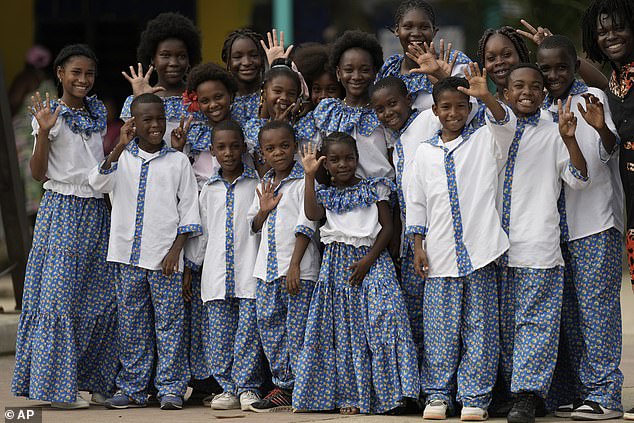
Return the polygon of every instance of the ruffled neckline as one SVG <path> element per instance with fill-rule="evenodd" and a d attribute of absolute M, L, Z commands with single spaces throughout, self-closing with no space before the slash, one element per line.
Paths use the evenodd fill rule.
<path fill-rule="evenodd" d="M 380 124 L 380 123 L 373 109 L 368 107 L 352 107 L 345 105 L 341 99 L 333 98 L 328 98 L 321 101 L 313 113 L 316 128 L 323 132 L 329 133 L 337 131 L 347 133 L 351 135 L 355 129 L 363 136 L 370 136 Z"/>
<path fill-rule="evenodd" d="M 74 110 L 57 100 L 51 100 L 51 109 L 53 112 L 59 107 L 61 107 L 60 115 L 74 134 L 84 134 L 89 136 L 95 133 L 99 133 L 105 130 L 107 125 L 107 111 L 103 102 L 94 95 L 84 99 L 85 110 Z"/>
<path fill-rule="evenodd" d="M 393 182 L 386 178 L 368 178 L 362 179 L 356 184 L 352 186 L 342 188 L 321 186 L 316 193 L 318 203 L 323 205 L 326 209 L 335 213 L 340 214 L 348 212 L 357 208 L 367 208 L 380 201 L 379 195 L 377 191 L 377 186 L 383 184 L 393 192 L 396 188 Z"/>
<path fill-rule="evenodd" d="M 294 128 L 296 133 L 296 137 L 301 140 L 311 140 L 315 137 L 318 132 L 315 122 L 314 115 L 314 111 L 309 111 L 306 115 L 302 117 L 295 123 Z"/>
<path fill-rule="evenodd" d="M 243 126 L 251 119 L 257 117 L 260 100 L 260 91 L 253 92 L 255 93 L 242 96 L 236 96 L 231 105 L 231 117 Z"/>
<path fill-rule="evenodd" d="M 182 96 L 168 96 L 166 97 L 161 97 L 164 105 L 166 118 L 169 121 L 180 120 L 182 117 L 192 115 L 194 116 L 194 121 L 203 121 L 207 118 L 200 112 L 189 113 L 182 100 Z M 121 119 L 126 120 L 131 117 L 130 107 L 135 96 L 131 95 L 126 98 L 120 114 Z"/>
<path fill-rule="evenodd" d="M 207 123 L 203 122 L 193 122 L 191 125 L 187 134 L 187 142 L 190 146 L 192 151 L 198 152 L 207 151 L 209 150 L 212 144 L 212 129 Z"/>

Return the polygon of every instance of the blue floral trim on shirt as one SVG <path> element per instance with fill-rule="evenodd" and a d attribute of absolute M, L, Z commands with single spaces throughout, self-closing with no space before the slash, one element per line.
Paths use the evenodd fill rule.
<path fill-rule="evenodd" d="M 244 164 L 243 165 L 243 172 L 239 177 L 234 180 L 233 185 L 234 185 L 240 180 L 247 178 L 258 179 L 257 172 L 252 168 Z M 209 180 L 205 183 L 209 185 L 219 181 L 226 182 L 222 174 L 222 168 L 219 168 L 217 172 L 209 178 Z"/>
<path fill-rule="evenodd" d="M 85 110 L 81 110 L 77 111 L 72 109 L 56 100 L 51 100 L 51 111 L 53 112 L 59 107 L 61 107 L 60 115 L 74 134 L 85 134 L 89 136 L 94 133 L 99 133 L 105 130 L 107 125 L 107 111 L 103 102 L 94 95 L 89 97 L 84 97 L 84 102 Z"/>
<path fill-rule="evenodd" d="M 313 229 L 303 225 L 297 225 L 295 229 L 295 234 L 302 234 L 309 238 L 313 237 L 315 231 Z"/>
<path fill-rule="evenodd" d="M 571 173 L 575 178 L 585 182 L 589 180 L 589 176 L 583 176 L 580 170 L 578 170 L 569 160 L 568 166 L 569 170 Z"/>
<path fill-rule="evenodd" d="M 411 225 L 406 227 L 405 235 L 408 236 L 418 235 L 422 235 L 424 238 L 427 234 L 428 230 L 426 226 L 416 225 Z"/>
<path fill-rule="evenodd" d="M 350 107 L 345 105 L 341 99 L 333 98 L 328 98 L 321 101 L 313 113 L 316 128 L 322 132 L 329 134 L 336 131 L 352 134 L 355 128 L 363 136 L 370 136 L 380 124 L 374 110 L 368 107 Z"/>
<path fill-rule="evenodd" d="M 404 81 L 409 93 L 415 95 L 420 92 L 431 94 L 434 87 L 427 74 L 418 73 L 404 74 L 401 73 L 401 68 L 404 56 L 400 54 L 396 54 L 391 56 L 387 59 L 377 75 L 376 80 L 377 81 L 388 76 L 395 76 Z M 466 64 L 472 62 L 468 56 L 459 50 L 451 50 L 450 58 L 457 56 L 456 60 L 456 64 Z"/>
<path fill-rule="evenodd" d="M 106 160 L 102 161 L 100 165 L 99 166 L 99 174 L 106 175 L 110 174 L 116 171 L 118 166 L 118 162 L 111 163 L 111 165 L 109 169 L 103 169 L 102 165 L 106 162 L 107 158 Z"/>
<path fill-rule="evenodd" d="M 393 192 L 396 188 L 393 182 L 386 178 L 370 178 L 366 179 L 362 179 L 356 184 L 352 186 L 342 188 L 321 186 L 316 193 L 318 203 L 322 205 L 327 209 L 337 214 L 342 214 L 358 208 L 364 208 L 369 207 L 375 204 L 379 201 L 383 201 L 379 196 L 376 189 L 378 184 L 383 184 Z"/>
<path fill-rule="evenodd" d="M 200 270 L 202 266 L 200 265 L 198 265 L 192 261 L 191 261 L 186 258 L 184 260 L 184 266 L 191 269 L 192 271 L 196 272 Z"/>
<path fill-rule="evenodd" d="M 296 138 L 299 140 L 313 140 L 318 132 L 315 122 L 314 115 L 314 111 L 311 111 L 297 121 L 294 126 Z"/>
<path fill-rule="evenodd" d="M 585 93 L 588 91 L 588 86 L 584 83 L 576 79 L 571 86 L 570 90 L 566 98 L 562 100 L 564 106 L 568 96 L 572 96 Z M 557 99 L 553 98 L 548 92 L 542 104 L 542 110 L 548 110 L 554 103 L 555 105 Z M 554 114 L 559 114 L 556 112 L 551 112 Z M 555 122 L 559 121 L 557 119 Z"/>
<path fill-rule="evenodd" d="M 397 163 L 395 163 L 396 176 L 395 180 L 397 193 L 401 216 L 404 221 L 406 210 L 406 205 L 403 191 L 402 180 L 404 169 L 405 158 L 404 153 L 404 148 L 401 141 L 401 136 L 409 127 L 414 120 L 418 117 L 420 113 L 417 109 L 413 109 L 413 111 L 403 126 L 398 132 L 392 131 L 396 140 L 394 147 L 397 157 Z"/>
<path fill-rule="evenodd" d="M 193 152 L 197 152 L 208 151 L 212 144 L 212 128 L 207 123 L 203 122 L 193 122 L 190 127 L 186 137 L 187 138 L 186 142 L 190 145 Z"/>
<path fill-rule="evenodd" d="M 231 105 L 231 115 L 232 119 L 238 122 L 243 127 L 251 119 L 257 117 L 260 101 L 260 91 L 253 92 L 254 93 L 242 96 L 236 96 Z"/>
<path fill-rule="evenodd" d="M 182 96 L 169 96 L 167 97 L 161 97 L 164 105 L 166 119 L 169 121 L 179 120 L 183 117 L 186 117 L 190 115 L 182 101 Z M 128 120 L 131 116 L 130 106 L 135 96 L 130 95 L 126 98 L 119 117 L 123 120 Z M 193 114 L 194 116 L 194 120 L 205 120 L 204 115 L 198 112 Z"/>
<path fill-rule="evenodd" d="M 189 233 L 191 233 L 191 236 L 200 235 L 202 232 L 202 226 L 199 224 L 187 224 L 189 225 L 180 226 L 178 227 L 177 232 L 178 235 Z"/>
<path fill-rule="evenodd" d="M 243 126 L 244 131 L 245 139 L 254 141 L 258 146 L 259 144 L 258 139 L 258 135 L 260 130 L 265 124 L 269 122 L 269 119 L 265 118 L 253 117 L 246 122 Z"/>

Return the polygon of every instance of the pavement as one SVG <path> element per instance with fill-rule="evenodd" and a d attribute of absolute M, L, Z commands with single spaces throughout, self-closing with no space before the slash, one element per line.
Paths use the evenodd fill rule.
<path fill-rule="evenodd" d="M 142 409 L 108 410 L 101 406 L 92 405 L 89 409 L 67 411 L 51 408 L 48 403 L 13 397 L 10 391 L 10 387 L 15 358 L 12 352 L 0 356 L 0 411 L 5 412 L 5 422 L 25 422 L 30 420 L 17 420 L 17 414 L 10 420 L 7 407 L 32 407 L 42 412 L 42 422 L 61 423 L 72 422 L 85 423 L 118 422 L 118 423 L 139 422 L 161 423 L 190 422 L 194 423 L 215 421 L 238 422 L 257 422 L 270 423 L 335 421 L 352 423 L 357 422 L 386 422 L 422 421 L 420 416 L 376 416 L 370 415 L 344 416 L 334 413 L 296 413 L 284 412 L 259 414 L 237 410 L 225 411 L 217 411 L 201 406 L 187 406 L 181 411 L 163 411 L 156 407 L 150 407 Z M 627 410 L 634 405 L 634 297 L 628 279 L 624 278 L 621 294 L 623 314 L 623 353 L 621 367 L 625 377 L 623 393 L 623 404 Z M 10 339 L 4 340 L 5 336 L 12 336 L 13 342 L 16 334 L 10 335 L 10 327 L 5 328 L 3 333 L 2 327 L 14 324 L 17 316 L 13 314 L 0 314 L 0 345 L 9 343 Z M 0 278 L 0 304 L 6 312 L 14 309 L 13 300 L 5 294 L 10 291 L 10 279 Z M 566 420 L 550 416 L 536 419 L 538 423 L 565 422 Z M 490 419 L 491 422 L 506 422 L 506 419 Z M 458 423 L 459 418 L 450 418 L 447 422 Z M 88 394 L 84 393 L 86 399 L 90 398 Z"/>

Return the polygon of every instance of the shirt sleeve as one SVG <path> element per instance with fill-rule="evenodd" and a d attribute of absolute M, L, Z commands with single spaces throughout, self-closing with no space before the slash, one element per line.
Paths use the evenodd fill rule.
<path fill-rule="evenodd" d="M 208 220 L 208 210 L 207 203 L 209 198 L 207 185 L 204 186 L 199 198 L 199 208 L 202 230 L 201 236 L 190 237 L 187 241 L 185 247 L 185 265 L 189 267 L 193 270 L 199 270 L 203 263 L 209 235 L 209 229 L 207 224 Z"/>
<path fill-rule="evenodd" d="M 59 134 L 64 120 L 64 117 L 60 115 L 53 126 L 49 131 L 48 137 L 49 141 L 55 141 Z M 37 141 L 37 136 L 40 128 L 39 124 L 34 116 L 31 123 L 32 127 L 32 134 L 35 138 L 35 144 Z"/>
<path fill-rule="evenodd" d="M 105 160 L 92 169 L 89 175 L 88 181 L 93 190 L 102 193 L 110 193 L 114 191 L 116 183 L 117 170 L 118 166 L 118 162 L 112 163 L 110 169 L 103 169 L 102 166 Z"/>
<path fill-rule="evenodd" d="M 406 204 L 406 235 L 413 235 L 418 234 L 424 236 L 427 234 L 427 199 L 425 190 L 426 184 L 420 163 L 421 157 L 425 154 L 420 147 L 417 151 L 416 156 L 409 173 L 409 182 L 406 190 L 403 190 L 408 194 L 405 196 Z"/>
<path fill-rule="evenodd" d="M 259 196 L 257 195 L 257 191 L 258 187 L 256 185 L 256 190 L 253 201 L 247 213 L 247 220 L 249 228 L 250 234 L 253 235 L 262 231 L 254 232 L 253 229 L 253 222 L 256 216 L 260 209 Z"/>
<path fill-rule="evenodd" d="M 557 154 L 557 164 L 560 177 L 564 183 L 574 190 L 581 190 L 587 187 L 590 182 L 589 175 L 584 177 L 579 170 L 574 167 L 572 163 L 567 149 L 563 141 L 558 134 L 555 141 L 558 143 Z"/>
<path fill-rule="evenodd" d="M 297 193 L 299 210 L 298 217 L 295 228 L 295 234 L 303 234 L 309 238 L 313 237 L 318 227 L 318 222 L 309 220 L 305 215 L 304 206 L 304 182 L 302 179 L 301 183 L 298 183 Z"/>
<path fill-rule="evenodd" d="M 604 109 L 604 117 L 606 125 L 610 131 L 614 134 L 616 138 L 616 142 L 614 147 L 612 151 L 608 151 L 606 150 L 600 137 L 598 137 L 598 148 L 599 158 L 603 163 L 607 163 L 615 154 L 619 150 L 619 146 L 621 143 L 621 141 L 612 118 L 607 97 L 604 92 L 596 90 L 596 93 L 593 89 L 593 94 L 597 96 L 600 100 L 603 105 Z"/>
<path fill-rule="evenodd" d="M 496 120 L 488 108 L 486 108 L 485 117 L 486 115 L 486 126 L 490 132 L 495 144 L 494 156 L 497 160 L 502 161 L 502 166 L 508 156 L 508 152 L 514 137 L 517 124 L 517 120 L 513 112 L 507 105 L 500 103 L 505 112 L 505 117 L 501 120 Z"/>
<path fill-rule="evenodd" d="M 182 155 L 181 176 L 177 195 L 179 200 L 177 208 L 179 215 L 179 219 L 178 234 L 191 233 L 191 236 L 196 236 L 202 234 L 202 228 L 199 210 L 197 185 L 195 176 L 193 170 L 186 157 L 180 153 L 172 153 Z"/>

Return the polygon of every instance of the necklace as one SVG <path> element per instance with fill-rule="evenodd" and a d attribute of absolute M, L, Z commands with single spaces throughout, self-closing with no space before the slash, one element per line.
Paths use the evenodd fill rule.
<path fill-rule="evenodd" d="M 65 106 L 74 112 L 86 112 L 85 104 L 80 107 L 72 107 L 67 104 L 62 100 L 60 98 L 59 103 Z"/>
<path fill-rule="evenodd" d="M 359 106 L 354 106 L 350 105 L 346 102 L 346 98 L 344 98 L 343 101 L 344 105 L 348 107 L 355 108 L 368 108 L 370 106 L 370 102 L 366 103 L 365 105 Z"/>

